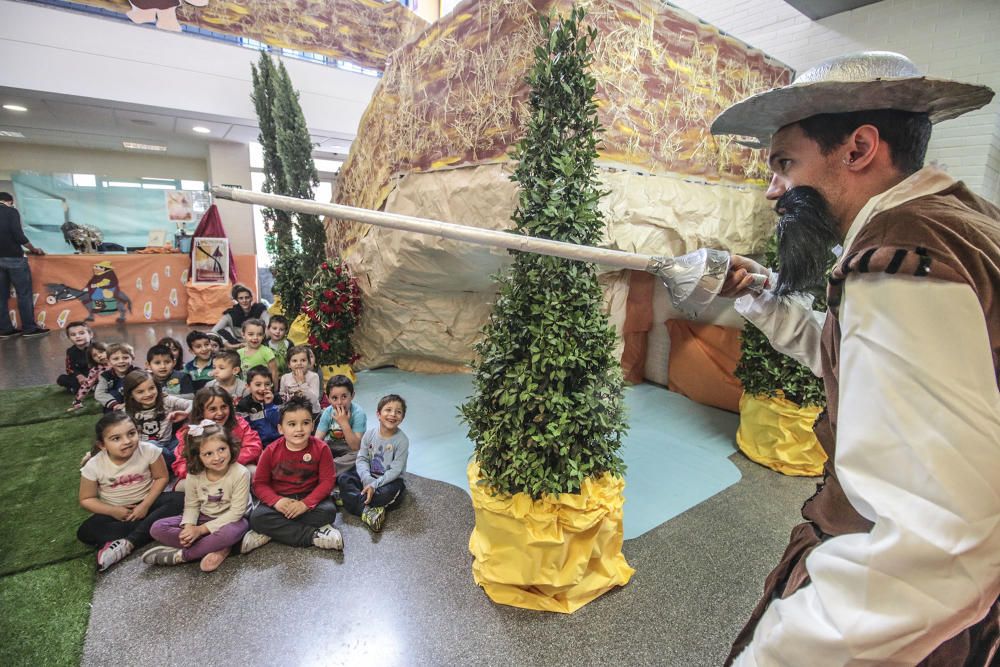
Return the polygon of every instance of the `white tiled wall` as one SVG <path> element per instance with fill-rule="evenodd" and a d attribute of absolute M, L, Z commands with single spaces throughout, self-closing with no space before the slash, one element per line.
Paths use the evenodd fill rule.
<path fill-rule="evenodd" d="M 1000 0 L 886 0 L 818 21 L 812 21 L 781 0 L 670 0 L 673 4 L 801 71 L 828 57 L 861 50 L 891 50 L 905 54 L 930 76 L 955 79 L 988 85 L 1000 94 Z M 945 165 L 952 175 L 965 181 L 973 190 L 995 202 L 1000 202 L 1000 100 L 996 98 L 984 109 L 941 124 L 935 128 L 927 159 Z"/>

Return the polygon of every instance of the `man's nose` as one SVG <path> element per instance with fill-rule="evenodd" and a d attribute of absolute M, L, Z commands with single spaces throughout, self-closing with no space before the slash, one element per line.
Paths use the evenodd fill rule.
<path fill-rule="evenodd" d="M 787 191 L 784 182 L 779 178 L 777 174 L 774 174 L 766 191 L 765 195 L 768 200 L 777 200 Z"/>

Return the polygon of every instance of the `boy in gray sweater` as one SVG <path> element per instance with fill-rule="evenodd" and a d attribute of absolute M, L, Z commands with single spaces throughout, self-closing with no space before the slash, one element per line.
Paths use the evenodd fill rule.
<path fill-rule="evenodd" d="M 406 414 L 406 404 L 403 398 L 394 393 L 380 399 L 377 410 L 378 425 L 366 431 L 362 438 L 355 466 L 338 475 L 337 483 L 344 505 L 344 509 L 357 516 L 374 532 L 380 531 L 384 523 L 386 510 L 395 507 L 400 501 L 405 490 L 402 475 L 405 471 L 409 446 L 408 437 L 398 428 Z"/>

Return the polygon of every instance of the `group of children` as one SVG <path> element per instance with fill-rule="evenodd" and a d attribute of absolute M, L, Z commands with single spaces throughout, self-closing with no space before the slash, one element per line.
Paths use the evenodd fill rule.
<path fill-rule="evenodd" d="M 378 424 L 369 429 L 365 413 L 354 400 L 354 384 L 342 374 L 329 377 L 322 396 L 311 347 L 290 345 L 286 339 L 287 321 L 276 315 L 267 323 L 252 317 L 241 321 L 242 343 L 224 340 L 210 332 L 192 331 L 185 340 L 193 358 L 185 364 L 179 342 L 167 337 L 146 351 L 146 369 L 137 368 L 133 348 L 126 343 L 101 344 L 84 321 L 67 324 L 67 370 L 57 381 L 76 396 L 71 410 L 80 408 L 90 391 L 106 411 L 96 424 L 94 445 L 81 464 L 80 505 L 94 514 L 79 527 L 78 539 L 98 548 L 97 563 L 102 572 L 151 540 L 161 543 L 143 553 L 143 562 L 165 565 L 199 561 L 204 572 L 216 569 L 230 553 L 246 553 L 273 540 L 290 545 L 342 550 L 342 535 L 333 525 L 338 505 L 360 518 L 371 531 L 381 531 L 387 510 L 399 504 L 410 443 L 400 427 L 407 409 L 403 398 L 391 393 L 377 403 Z"/>

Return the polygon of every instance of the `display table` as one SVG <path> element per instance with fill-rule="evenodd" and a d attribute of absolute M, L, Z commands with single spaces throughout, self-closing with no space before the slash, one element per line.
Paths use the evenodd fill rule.
<path fill-rule="evenodd" d="M 190 264 L 190 255 L 178 254 L 96 254 L 30 256 L 29 261 L 34 289 L 35 317 L 39 324 L 54 329 L 63 329 L 67 322 L 92 318 L 91 324 L 97 326 L 126 322 L 157 322 L 188 319 L 188 296 L 187 287 Z M 235 256 L 238 275 L 257 294 L 256 257 L 251 255 Z M 16 300 L 10 297 L 7 309 L 17 316 Z M 229 285 L 221 285 L 211 289 L 228 294 Z M 15 322 L 15 326 L 21 327 L 23 323 Z"/>

